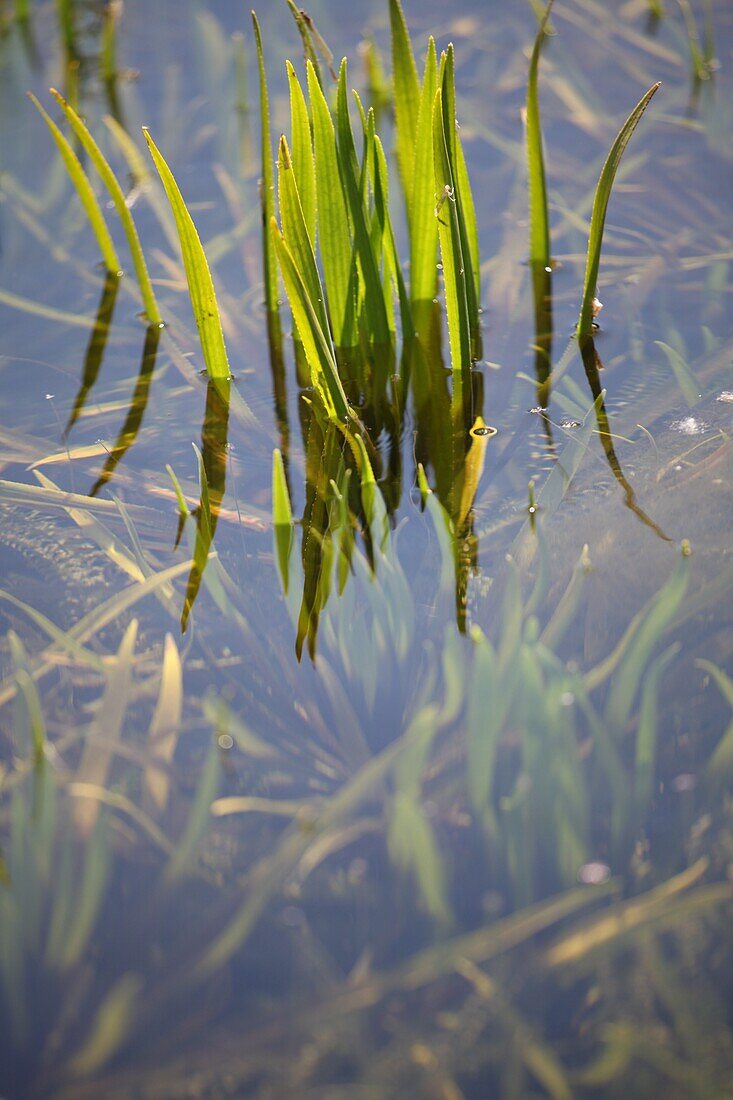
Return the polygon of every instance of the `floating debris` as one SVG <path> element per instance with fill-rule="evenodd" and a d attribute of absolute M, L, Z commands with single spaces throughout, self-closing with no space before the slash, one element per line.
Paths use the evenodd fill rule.
<path fill-rule="evenodd" d="M 717 396 L 716 401 L 720 403 L 726 403 L 733 404 L 733 391 L 723 391 Z"/>

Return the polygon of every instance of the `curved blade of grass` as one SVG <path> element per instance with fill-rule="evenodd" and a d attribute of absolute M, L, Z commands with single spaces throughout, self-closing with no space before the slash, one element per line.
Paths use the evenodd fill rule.
<path fill-rule="evenodd" d="M 105 266 L 112 275 L 119 275 L 121 268 L 121 264 L 103 214 L 85 171 L 72 147 L 60 129 L 53 121 L 35 96 L 29 92 L 28 96 L 46 123 L 58 148 L 66 168 L 76 190 L 99 246 Z"/>
<path fill-rule="evenodd" d="M 390 0 L 391 43 L 396 124 L 396 149 L 398 164 L 407 206 L 409 210 L 414 187 L 416 143 L 421 96 L 417 70 L 411 42 L 400 0 Z"/>
<path fill-rule="evenodd" d="M 433 108 L 437 86 L 437 59 L 434 39 L 430 37 L 429 41 L 417 121 L 414 154 L 413 184 L 409 204 L 410 244 L 410 296 L 412 301 L 430 301 L 435 297 L 437 281 L 436 263 L 438 242 L 438 227 L 435 215 L 435 194 L 433 136 Z"/>
<path fill-rule="evenodd" d="M 621 159 L 633 133 L 649 103 L 660 86 L 660 82 L 656 82 L 645 94 L 633 109 L 617 136 L 601 171 L 594 198 L 588 242 L 588 247 L 581 308 L 577 328 L 578 338 L 586 337 L 592 333 L 593 313 L 593 301 L 595 297 L 607 208 L 614 181 Z"/>
<path fill-rule="evenodd" d="M 336 421 L 346 419 L 348 412 L 348 404 L 339 378 L 330 338 L 324 333 L 305 284 L 291 252 L 280 232 L 274 217 L 270 224 L 276 251 L 292 312 L 311 372 L 311 380 L 322 401 L 328 416 Z"/>
<path fill-rule="evenodd" d="M 707 777 L 715 786 L 720 787 L 728 783 L 733 771 L 733 721 L 731 721 L 725 732 L 719 741 L 707 765 L 706 770 Z M 702 659 L 695 661 L 696 665 L 711 675 L 724 698 L 733 710 L 733 682 L 727 674 L 707 660 Z"/>
<path fill-rule="evenodd" d="M 305 221 L 312 247 L 315 251 L 316 237 L 316 186 L 314 157 L 311 141 L 311 133 L 307 107 L 300 82 L 291 63 L 286 60 L 290 96 L 292 157 L 293 169 Z"/>
<path fill-rule="evenodd" d="M 528 166 L 530 232 L 529 251 L 530 264 L 548 268 L 551 262 L 548 206 L 545 167 L 538 92 L 538 70 L 541 50 L 547 35 L 547 25 L 554 0 L 549 0 L 541 20 L 531 56 L 528 79 L 526 106 L 526 139 Z"/>
<path fill-rule="evenodd" d="M 61 107 L 73 131 L 93 163 L 111 197 L 121 221 L 128 243 L 134 267 L 140 288 L 144 308 L 149 324 L 162 324 L 162 319 L 152 287 L 137 231 L 121 187 L 114 173 L 85 124 L 73 108 L 56 89 L 49 89 Z"/>
<path fill-rule="evenodd" d="M 270 220 L 275 214 L 275 196 L 274 168 L 270 135 L 269 98 L 260 27 L 255 11 L 251 12 L 258 62 L 260 101 L 262 178 L 261 195 L 263 235 L 263 257 L 265 302 L 268 313 L 278 314 L 278 265 L 269 228 Z"/>
<path fill-rule="evenodd" d="M 337 347 L 353 347 L 357 345 L 355 268 L 352 259 L 351 236 L 345 195 L 339 170 L 335 134 L 330 111 L 312 64 L 307 62 L 307 78 L 313 123 L 319 244 L 334 339 Z"/>
<path fill-rule="evenodd" d="M 210 809 L 218 789 L 220 770 L 218 747 L 213 742 L 207 757 L 184 831 L 165 874 L 166 883 L 170 885 L 183 874 L 192 862 L 199 844 L 206 830 L 210 817 Z"/>
<path fill-rule="evenodd" d="M 143 132 L 169 201 L 177 226 L 192 307 L 198 330 L 207 372 L 211 379 L 228 379 L 231 375 L 213 282 L 204 250 L 197 232 L 174 177 L 146 128 Z"/>
<path fill-rule="evenodd" d="M 433 134 L 435 191 L 439 197 L 436 209 L 443 273 L 452 370 L 455 375 L 469 368 L 471 360 L 470 326 L 466 293 L 466 276 L 456 204 L 455 183 L 451 167 L 445 129 L 442 92 L 440 88 L 436 92 L 433 110 Z"/>

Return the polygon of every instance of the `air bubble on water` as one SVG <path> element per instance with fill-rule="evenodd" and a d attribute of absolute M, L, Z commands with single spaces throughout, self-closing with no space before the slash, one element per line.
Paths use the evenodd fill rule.
<path fill-rule="evenodd" d="M 439 273 L 440 272 L 443 270 L 443 264 L 439 262 L 438 264 L 437 262 L 436 269 Z"/>
<path fill-rule="evenodd" d="M 577 878 L 580 883 L 592 885 L 600 885 L 606 882 L 611 878 L 611 872 L 610 867 L 602 862 L 593 861 L 583 865 L 578 871 Z"/>
<path fill-rule="evenodd" d="M 53 400 L 55 396 L 55 395 L 50 393 L 46 393 L 45 395 L 45 399 L 48 400 Z"/>
<path fill-rule="evenodd" d="M 229 734 L 223 733 L 218 736 L 217 743 L 219 748 L 225 751 L 228 751 L 232 749 L 234 744 L 233 738 Z"/>
<path fill-rule="evenodd" d="M 544 267 L 544 269 L 546 273 L 551 273 L 553 269 L 552 270 L 552 266 L 548 265 Z"/>
<path fill-rule="evenodd" d="M 559 700 L 561 705 L 565 707 L 571 707 L 575 702 L 575 695 L 570 691 L 566 691 L 561 694 Z"/>

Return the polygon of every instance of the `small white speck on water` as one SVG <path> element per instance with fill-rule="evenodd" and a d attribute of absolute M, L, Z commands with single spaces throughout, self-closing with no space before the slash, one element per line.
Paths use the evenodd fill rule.
<path fill-rule="evenodd" d="M 571 691 L 566 691 L 561 694 L 559 700 L 561 705 L 565 707 L 571 707 L 575 702 L 575 696 Z"/>
<path fill-rule="evenodd" d="M 232 749 L 234 744 L 233 738 L 228 734 L 220 734 L 217 740 L 219 748 L 225 751 L 228 751 Z"/>
<path fill-rule="evenodd" d="M 611 876 L 611 871 L 609 866 L 601 862 L 594 861 L 585 864 L 579 869 L 577 877 L 580 883 L 592 885 L 600 885 L 608 881 Z"/>

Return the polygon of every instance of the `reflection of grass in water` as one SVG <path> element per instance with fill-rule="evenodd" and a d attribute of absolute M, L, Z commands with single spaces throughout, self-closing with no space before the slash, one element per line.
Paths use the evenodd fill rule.
<path fill-rule="evenodd" d="M 664 1005 L 691 963 L 676 945 L 694 936 L 706 951 L 709 916 L 730 899 L 729 886 L 716 884 L 726 833 L 715 830 L 706 846 L 714 861 L 706 883 L 707 860 L 677 878 L 681 848 L 668 844 L 650 862 L 636 849 L 657 790 L 660 722 L 656 652 L 681 603 L 692 559 L 682 556 L 671 577 L 601 664 L 581 672 L 562 660 L 563 640 L 592 594 L 584 560 L 546 612 L 540 567 L 535 591 L 524 595 L 516 567 L 508 566 L 502 601 L 475 612 L 487 625 L 463 640 L 451 626 L 429 665 L 425 661 L 426 613 L 407 584 L 394 535 L 383 539 L 384 510 L 371 501 L 373 572 L 361 548 L 351 547 L 352 581 L 324 612 L 319 687 L 312 698 L 300 691 L 308 756 L 294 752 L 292 724 L 258 718 L 251 728 L 212 700 L 203 710 L 232 767 L 287 773 L 297 763 L 291 795 L 283 800 L 266 782 L 256 797 L 220 800 L 222 773 L 213 749 L 189 811 L 177 792 L 181 755 L 180 662 L 170 646 L 153 679 L 158 699 L 146 744 L 125 737 L 125 715 L 151 697 L 149 657 L 132 660 L 131 631 L 103 674 L 107 695 L 92 728 L 48 736 L 41 762 L 36 704 L 15 711 L 15 758 L 3 780 L 4 860 L 3 985 L 19 1027 L 25 998 L 31 1050 L 47 1043 L 84 958 L 109 960 L 87 973 L 83 1004 L 43 1070 L 52 1083 L 61 1068 L 104 1089 L 96 1075 L 117 1052 L 134 1051 L 171 1011 L 175 1030 L 186 1025 L 185 1002 L 200 1006 L 211 981 L 220 984 L 231 963 L 246 969 L 257 952 L 262 918 L 285 892 L 302 913 L 294 941 L 293 1033 L 316 1042 L 313 1071 L 323 1073 L 346 1040 L 345 1021 L 359 1033 L 359 1080 L 398 1081 L 418 1072 L 407 1022 L 396 1021 L 386 1062 L 372 1046 L 380 1018 L 401 1002 L 420 1026 L 421 1059 L 434 1060 L 448 1080 L 467 1071 L 443 1040 L 474 1021 L 471 1066 L 498 1081 L 509 1071 L 495 1035 L 509 1036 L 515 1069 L 568 1096 L 585 1081 L 621 1081 L 640 1064 L 655 1082 L 666 1067 L 649 1063 L 633 1033 L 619 1025 L 617 1005 L 644 1030 L 654 1025 L 647 999 L 624 984 L 622 1001 L 604 984 L 609 965 L 638 965 Z M 531 992 L 559 972 L 585 1022 L 583 1071 L 546 1037 L 545 1004 Z M 423 572 L 430 595 L 430 613 L 452 601 L 453 543 L 449 517 L 428 491 Z M 204 579 L 233 628 L 244 628 L 247 660 L 259 667 L 281 661 L 285 685 L 289 661 L 249 627 L 249 601 L 218 564 Z M 128 930 L 118 927 L 114 900 L 125 881 L 136 882 L 135 851 L 148 866 L 153 898 Z M 362 950 L 376 952 L 351 989 L 327 993 L 319 975 L 319 943 L 329 943 L 334 966 L 351 968 Z M 211 811 L 243 853 L 215 869 L 197 854 Z M 366 904 L 358 944 L 344 941 L 325 904 L 340 895 L 339 907 Z M 695 1041 L 682 1014 L 670 1036 L 673 1072 L 684 1078 Z M 579 869 L 599 855 L 620 878 L 604 889 L 573 886 Z M 54 663 L 24 654 L 15 644 L 16 660 L 26 671 L 7 680 L 2 698 L 27 684 Z M 274 1073 L 268 1050 L 254 1043 L 251 1064 L 232 1053 L 232 1073 Z M 88 631 L 54 636 L 72 664 L 87 659 Z M 152 935 L 167 963 L 142 972 L 139 945 Z M 188 894 L 196 932 L 171 921 Z M 42 982 L 46 1009 L 38 1011 L 23 963 Z M 81 810 L 94 842 L 81 849 L 74 837 Z M 279 474 L 279 527 L 289 526 L 283 474 Z M 256 984 L 242 1000 L 268 1018 Z M 395 966 L 392 939 L 406 936 L 410 946 Z M 444 927 L 442 941 L 433 948 L 427 917 Z M 503 916 L 498 920 L 479 915 L 486 896 Z M 380 883 L 378 910 L 367 900 L 373 874 Z M 534 939 L 545 928 L 554 933 L 544 955 Z M 603 990 L 591 1009 L 580 1006 L 598 982 Z M 525 533 L 543 555 L 542 512 L 536 534 Z M 380 838 L 398 873 L 391 875 L 377 847 Z M 437 994 L 443 1015 L 436 1023 L 427 1006 Z M 367 855 L 366 876 L 348 870 Z M 211 1003 L 211 1024 L 228 1028 Z M 290 570 L 297 575 L 300 559 L 291 549 Z M 53 928 L 56 948 L 42 947 Z"/>

